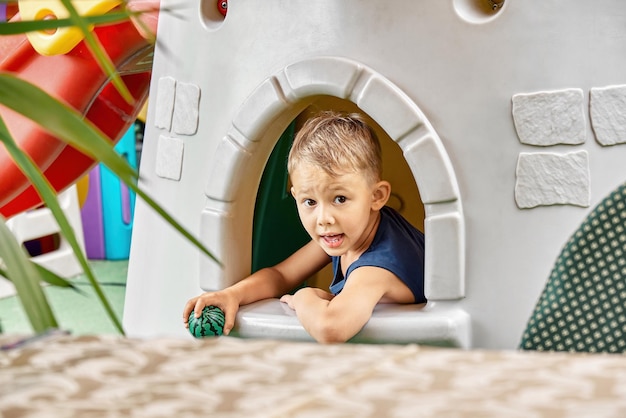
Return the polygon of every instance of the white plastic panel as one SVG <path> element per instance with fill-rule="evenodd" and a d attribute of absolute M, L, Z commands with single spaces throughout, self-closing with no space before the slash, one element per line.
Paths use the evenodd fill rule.
<path fill-rule="evenodd" d="M 461 213 L 451 213 L 433 216 L 428 216 L 425 220 L 425 233 L 426 239 L 425 258 L 425 295 L 430 300 L 444 300 L 459 299 L 465 296 L 465 248 L 464 225 Z"/>
<path fill-rule="evenodd" d="M 193 146 L 194 156 L 187 154 L 180 184 L 164 181 L 153 173 L 158 135 L 167 133 L 155 127 L 158 85 L 152 85 L 146 132 L 141 173 L 141 184 L 194 232 L 207 201 L 203 193 L 215 151 L 236 116 L 237 126 L 254 126 L 248 131 L 265 132 L 273 127 L 262 115 L 276 116 L 261 104 L 268 103 L 277 110 L 286 99 L 270 85 L 271 100 L 263 101 L 253 89 L 276 75 L 281 86 L 289 85 L 280 75 L 291 65 L 314 66 L 319 58 L 337 56 L 362 66 L 349 98 L 354 103 L 373 74 L 397 86 L 410 99 L 401 112 L 419 110 L 432 122 L 457 176 L 460 198 L 452 203 L 427 204 L 427 217 L 445 214 L 457 203 L 466 229 L 466 299 L 453 302 L 469 312 L 475 325 L 474 343 L 481 348 L 515 348 L 549 272 L 567 236 L 578 227 L 588 209 L 568 204 L 520 211 L 514 196 L 516 162 L 520 152 L 530 152 L 536 147 L 520 143 L 511 113 L 511 98 L 518 93 L 559 91 L 571 87 L 584 90 L 583 111 L 586 119 L 596 106 L 588 97 L 590 88 L 626 84 L 626 42 L 622 0 L 608 0 L 600 7 L 586 0 L 537 2 L 469 0 L 422 1 L 401 0 L 388 7 L 382 3 L 351 0 L 289 1 L 270 0 L 234 2 L 226 20 L 216 17 L 215 30 L 207 31 L 209 3 L 204 1 L 204 23 L 199 18 L 200 6 L 178 8 L 176 13 L 160 13 L 152 82 L 170 76 L 182 82 L 196 83 L 202 88 L 201 119 Z M 180 311 L 187 299 L 198 294 L 198 251 L 176 239 L 153 240 L 154 235 L 169 237 L 171 228 L 156 218 L 148 207 L 139 203 L 134 228 L 124 325 L 129 335 L 188 334 L 180 325 Z M 591 205 L 596 204 L 624 178 L 625 145 L 601 146 L 593 140 L 577 146 L 555 145 L 555 152 L 587 150 L 593 181 Z M 323 91 L 307 90 L 305 78 L 298 84 L 297 103 L 285 88 L 290 106 L 276 119 L 282 127 L 306 100 L 305 94 L 328 93 L 334 84 L 340 92 L 346 87 L 345 73 L 334 74 Z M 248 236 L 234 236 L 237 224 L 251 222 L 254 187 L 240 187 L 232 206 L 249 208 L 231 213 L 238 218 L 227 241 L 249 240 Z M 367 110 L 387 130 L 398 113 L 385 110 L 385 97 L 370 95 Z M 254 184 L 261 170 L 256 163 L 266 157 L 267 144 L 259 144 L 250 170 L 256 177 L 243 184 Z M 624 114 L 614 102 L 608 112 L 617 122 Z M 501 245 L 501 229 L 506 227 L 511 245 Z M 249 135 L 253 141 L 272 141 L 271 135 Z M 248 263 L 246 256 L 233 253 L 233 263 Z M 241 111 L 247 97 L 258 104 Z M 146 299 L 160 309 L 145 312 Z M 402 148 L 408 137 L 395 138 Z M 490 4 L 505 4 L 497 10 L 489 9 Z M 442 244 L 443 262 L 449 250 Z M 418 186 L 422 192 L 428 183 Z"/>
<path fill-rule="evenodd" d="M 376 74 L 370 77 L 360 91 L 356 87 L 352 97 L 357 105 L 367 113 L 371 117 L 376 120 L 391 138 L 397 141 L 410 131 L 425 123 L 422 117 L 418 112 L 413 102 L 401 91 L 389 82 Z"/>
<path fill-rule="evenodd" d="M 219 144 L 217 149 L 210 162 L 210 171 L 205 191 L 206 196 L 220 201 L 229 202 L 233 201 L 240 182 L 244 180 L 243 172 L 247 164 L 253 156 L 227 135 Z"/>
<path fill-rule="evenodd" d="M 251 236 L 251 224 L 238 221 L 237 213 L 237 206 L 209 200 L 207 207 L 202 211 L 200 221 L 200 239 L 210 252 L 221 262 L 222 266 L 204 255 L 200 259 L 200 271 L 199 285 L 204 290 L 218 290 L 229 286 L 250 274 L 251 249 L 249 243 L 242 243 L 240 239 L 233 239 L 233 237 Z"/>
<path fill-rule="evenodd" d="M 202 211 L 200 222 L 200 240 L 213 255 L 219 260 L 223 260 L 224 254 L 222 242 L 227 241 L 229 216 L 227 212 L 207 208 Z M 201 257 L 200 262 L 200 274 L 199 283 L 201 288 L 205 290 L 213 290 L 222 289 L 226 287 L 224 275 L 224 269 L 216 262 L 206 257 Z"/>
<path fill-rule="evenodd" d="M 344 98 L 348 97 L 355 82 L 361 72 L 361 67 L 355 62 L 337 57 L 321 57 L 313 59 L 299 62 L 290 65 L 285 68 L 283 74 L 288 88 L 284 88 L 286 97 L 292 101 L 309 96 L 316 95 L 329 95 Z M 283 78 L 279 75 L 279 79 Z"/>
<path fill-rule="evenodd" d="M 440 142 L 430 135 L 420 137 L 420 130 L 416 130 L 401 142 L 404 147 L 404 156 L 410 167 L 419 189 L 421 198 L 424 204 L 452 201 L 460 198 L 455 176 L 444 149 Z"/>
<path fill-rule="evenodd" d="M 278 83 L 274 78 L 269 78 L 253 91 L 243 104 L 233 121 L 233 126 L 238 130 L 246 137 L 253 141 L 262 136 L 263 131 L 267 126 L 268 122 L 273 120 L 280 114 L 288 109 L 289 105 L 284 98 L 279 90 Z"/>
<path fill-rule="evenodd" d="M 416 305 L 378 304 L 370 320 L 358 334 L 349 341 L 359 343 L 370 343 L 405 344 L 409 343 L 447 345 L 464 348 L 469 348 L 471 344 L 470 319 L 468 314 L 463 310 L 443 304 L 429 303 L 424 309 Z M 277 299 L 267 299 L 240 308 L 236 321 L 235 334 L 245 338 L 264 338 L 303 341 L 313 341 L 312 337 L 307 333 L 300 323 L 294 311 Z"/>

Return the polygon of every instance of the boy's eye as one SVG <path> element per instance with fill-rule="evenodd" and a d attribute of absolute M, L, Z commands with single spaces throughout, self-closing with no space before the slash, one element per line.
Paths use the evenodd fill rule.
<path fill-rule="evenodd" d="M 346 202 L 347 198 L 344 196 L 337 196 L 336 198 L 335 196 L 334 202 L 338 204 L 342 204 Z"/>
<path fill-rule="evenodd" d="M 303 201 L 303 205 L 307 207 L 310 207 L 315 206 L 316 202 L 312 199 L 304 199 Z"/>

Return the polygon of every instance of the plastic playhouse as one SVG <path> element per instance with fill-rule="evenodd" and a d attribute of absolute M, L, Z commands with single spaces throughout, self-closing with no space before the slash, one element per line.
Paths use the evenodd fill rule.
<path fill-rule="evenodd" d="M 203 290 L 221 288 L 249 274 L 262 248 L 285 252 L 283 236 L 297 228 L 278 226 L 290 217 L 274 206 L 280 199 L 269 199 L 265 209 L 257 204 L 265 200 L 261 179 L 276 168 L 270 156 L 280 138 L 310 112 L 326 108 L 360 110 L 375 122 L 384 141 L 387 175 L 396 194 L 395 206 L 426 232 L 426 290 L 430 303 L 423 311 L 381 307 L 364 330 L 364 339 L 429 341 L 468 347 L 512 348 L 518 346 L 530 316 L 564 245 L 600 201 L 624 181 L 626 88 L 623 26 L 617 1 L 591 2 L 454 0 L 428 2 L 290 1 L 230 0 L 225 17 L 214 0 L 189 4 L 164 1 L 161 6 L 176 8 L 176 13 L 160 13 L 140 182 L 223 261 L 224 269 L 201 255 L 138 201 L 131 255 L 124 324 L 131 336 L 186 335 L 180 316 L 185 301 Z M 306 339 L 296 321 L 274 301 L 242 309 L 238 319 L 241 335 Z M 277 194 L 286 192 L 286 179 L 275 173 Z"/>
<path fill-rule="evenodd" d="M 200 0 L 196 2 L 162 1 L 152 69 L 139 184 L 182 224 L 195 233 L 222 262 L 223 267 L 202 255 L 139 200 L 136 204 L 123 325 L 130 336 L 190 336 L 182 325 L 181 313 L 186 300 L 204 290 L 221 289 L 290 253 L 305 241 L 290 195 L 284 162 L 293 134 L 310 114 L 325 109 L 360 111 L 373 123 L 383 143 L 385 178 L 393 184 L 392 205 L 426 234 L 426 307 L 380 305 L 355 341 L 410 342 L 477 348 L 513 348 L 560 328 L 572 334 L 559 337 L 578 344 L 587 338 L 572 323 L 592 317 L 608 303 L 618 313 L 599 328 L 598 333 L 623 332 L 624 261 L 626 212 L 620 188 L 626 178 L 626 78 L 625 33 L 620 1 L 466 0 L 371 2 L 356 1 Z M 241 308 L 236 330 L 240 336 L 309 340 L 294 314 L 274 299 Z M 60 189 L 78 176 L 68 166 L 88 168 L 88 162 L 51 142 L 51 149 L 43 151 L 41 164 Z M 6 215 L 26 206 L 29 190 L 13 171 L 4 169 L 7 162 L 1 159 L 0 212 Z M 99 100 L 74 105 L 119 136 L 129 127 L 107 111 L 105 80 L 93 81 Z M 121 46 L 119 67 L 143 61 L 133 59 L 145 50 L 141 41 L 131 48 L 137 30 L 133 29 Z M 571 295 L 579 297 L 580 306 L 560 317 L 562 310 L 540 319 L 534 307 L 552 308 Z M 62 63 L 81 53 L 79 46 L 59 58 L 58 71 L 87 71 L 74 62 Z M 35 78 L 41 77 L 40 58 L 26 47 L 28 53 L 13 60 L 18 67 L 33 61 Z M 323 286 L 327 278 L 324 271 L 310 282 Z M 583 282 L 563 281 L 576 270 Z M 60 94 L 78 90 L 68 85 Z M 81 92 L 76 100 L 95 95 Z"/>

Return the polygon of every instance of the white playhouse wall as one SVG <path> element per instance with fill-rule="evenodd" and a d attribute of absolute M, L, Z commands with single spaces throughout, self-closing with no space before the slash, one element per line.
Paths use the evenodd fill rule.
<path fill-rule="evenodd" d="M 472 347 L 514 348 L 564 243 L 596 204 L 626 178 L 626 6 L 620 0 L 505 0 L 457 0 L 380 2 L 351 0 L 230 0 L 225 20 L 217 11 L 216 0 L 185 2 L 162 0 L 141 169 L 141 185 L 178 220 L 207 244 L 224 262 L 223 270 L 208 260 L 141 202 L 136 206 L 124 318 L 129 336 L 189 335 L 181 324 L 184 302 L 204 289 L 220 288 L 249 272 L 253 204 L 264 164 L 274 144 L 291 120 L 318 95 L 328 95 L 356 103 L 398 143 L 415 177 L 426 212 L 425 229 L 427 242 L 426 293 L 435 304 L 466 312 L 470 317 Z"/>

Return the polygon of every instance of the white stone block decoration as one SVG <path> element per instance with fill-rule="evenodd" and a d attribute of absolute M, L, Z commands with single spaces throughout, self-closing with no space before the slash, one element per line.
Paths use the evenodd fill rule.
<path fill-rule="evenodd" d="M 158 140 L 156 160 L 155 173 L 160 177 L 172 180 L 179 181 L 181 177 L 183 163 L 184 143 L 181 139 L 161 135 Z"/>
<path fill-rule="evenodd" d="M 174 111 L 173 118 L 173 132 L 180 135 L 194 135 L 197 131 L 199 120 L 200 87 L 194 84 L 178 82 L 176 90 Z"/>
<path fill-rule="evenodd" d="M 411 99 L 399 89 L 380 75 L 374 74 L 368 78 L 361 90 L 356 89 L 353 93 L 354 101 L 360 108 L 374 119 L 378 121 L 380 125 L 391 138 L 397 142 L 406 134 L 424 123 L 420 114 L 417 113 L 412 105 Z"/>
<path fill-rule="evenodd" d="M 220 240 L 227 240 L 225 228 L 231 217 L 228 212 L 206 208 L 202 211 L 201 218 L 201 222 L 202 226 L 200 230 L 201 238 L 202 242 L 209 251 L 219 260 L 223 260 L 223 242 Z M 205 290 L 217 290 L 222 289 L 228 286 L 224 277 L 224 269 L 217 263 L 208 257 L 204 256 L 200 258 L 200 287 Z"/>
<path fill-rule="evenodd" d="M 161 77 L 158 82 L 156 102 L 156 108 L 154 122 L 156 127 L 170 131 L 171 127 L 174 107 L 174 103 L 176 92 L 176 81 L 173 77 Z"/>
<path fill-rule="evenodd" d="M 538 146 L 549 146 L 559 144 L 582 144 L 586 141 L 585 125 L 584 95 L 582 89 L 566 89 L 555 91 L 530 93 L 514 95 L 512 99 L 512 111 L 515 127 L 521 143 Z"/>
<path fill-rule="evenodd" d="M 432 135 L 427 135 L 423 137 L 419 137 L 421 131 L 417 130 L 402 141 L 404 149 L 404 156 L 411 170 L 416 181 L 420 186 L 420 195 L 424 204 L 429 204 L 453 201 L 459 199 L 459 193 L 455 175 L 449 161 L 445 158 L 446 154 L 445 150 L 440 142 L 435 139 Z"/>
<path fill-rule="evenodd" d="M 290 104 L 285 100 L 279 83 L 273 78 L 267 79 L 255 89 L 242 105 L 237 114 L 233 120 L 233 125 L 238 131 L 250 141 L 255 142 L 266 132 L 268 122 L 275 120 L 282 112 L 286 111 L 290 108 Z"/>
<path fill-rule="evenodd" d="M 279 80 L 284 77 L 285 81 L 280 83 L 288 100 L 295 101 L 307 96 L 325 94 L 342 98 L 347 98 L 357 79 L 362 71 L 362 67 L 354 62 L 343 58 L 335 57 L 314 57 L 314 58 L 297 62 L 286 67 L 282 73 L 277 76 Z"/>
<path fill-rule="evenodd" d="M 427 217 L 424 222 L 426 239 L 425 260 L 425 295 L 430 300 L 451 300 L 463 298 L 465 294 L 465 234 L 463 215 L 457 211 Z"/>
<path fill-rule="evenodd" d="M 565 154 L 547 153 L 520 153 L 516 171 L 515 199 L 519 208 L 531 208 L 543 205 L 565 204 L 586 207 L 590 206 L 590 179 L 588 155 L 587 151 L 580 151 Z"/>
<path fill-rule="evenodd" d="M 609 86 L 601 88 L 592 88 L 590 92 L 590 113 L 591 123 L 597 142 L 603 146 L 607 146 L 626 143 L 626 85 L 621 85 L 617 86 Z"/>

